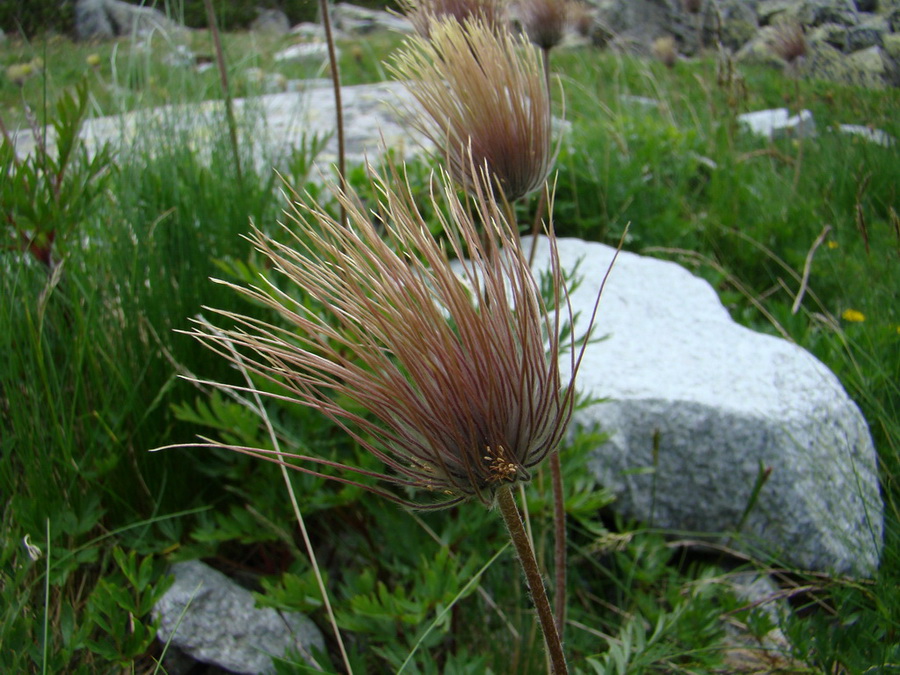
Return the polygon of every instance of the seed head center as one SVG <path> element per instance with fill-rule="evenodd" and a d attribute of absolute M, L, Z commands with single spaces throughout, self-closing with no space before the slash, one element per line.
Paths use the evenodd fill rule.
<path fill-rule="evenodd" d="M 483 458 L 488 472 L 487 483 L 492 484 L 507 481 L 511 482 L 515 480 L 515 475 L 517 471 L 516 465 L 508 460 L 506 456 L 506 452 L 503 446 L 497 446 L 496 450 L 490 446 L 486 446 Z"/>

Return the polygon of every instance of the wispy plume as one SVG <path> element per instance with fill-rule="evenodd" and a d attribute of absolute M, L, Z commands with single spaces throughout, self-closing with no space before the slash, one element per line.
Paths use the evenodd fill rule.
<path fill-rule="evenodd" d="M 563 40 L 570 17 L 570 9 L 572 5 L 570 0 L 519 0 L 516 6 L 518 15 L 523 28 L 531 41 L 542 50 L 548 51 L 556 46 Z"/>
<path fill-rule="evenodd" d="M 471 19 L 481 21 L 492 30 L 497 30 L 507 22 L 506 12 L 507 8 L 505 0 L 400 0 L 399 4 L 402 11 L 409 19 L 420 36 L 426 38 L 430 37 L 433 22 L 444 20 L 450 20 L 461 24 Z"/>
<path fill-rule="evenodd" d="M 416 37 L 409 39 L 390 67 L 396 77 L 404 82 L 424 113 L 417 117 L 419 128 L 445 156 L 451 176 L 468 190 L 473 182 L 471 166 L 487 167 L 494 179 L 496 191 L 510 203 L 544 185 L 554 160 L 549 94 L 545 85 L 540 55 L 525 37 L 514 37 L 508 31 L 494 32 L 481 21 L 458 22 L 443 20 L 432 24 L 431 39 Z M 474 163 L 468 160 L 470 147 Z"/>
<path fill-rule="evenodd" d="M 385 472 L 373 472 L 319 458 L 218 444 L 223 447 L 276 461 L 288 461 L 290 468 L 317 474 L 323 465 L 350 472 L 336 479 L 356 483 L 363 474 L 389 486 L 363 481 L 364 487 L 393 501 L 421 508 L 439 508 L 473 498 L 490 505 L 498 488 L 530 480 L 532 469 L 555 451 L 570 418 L 574 394 L 571 381 L 561 381 L 559 333 L 566 294 L 553 244 L 551 278 L 556 310 L 546 309 L 515 230 L 473 166 L 475 199 L 460 197 L 450 176 L 440 174 L 433 187 L 433 204 L 449 237 L 445 246 L 435 239 L 399 176 L 374 180 L 381 197 L 377 211 L 385 232 L 377 231 L 372 217 L 353 194 L 336 193 L 347 211 L 350 227 L 343 226 L 314 201 L 295 201 L 286 245 L 254 228 L 250 240 L 276 271 L 317 303 L 313 310 L 265 279 L 252 288 L 225 284 L 282 315 L 282 325 L 210 308 L 232 326 L 212 330 L 201 322 L 191 334 L 231 361 L 237 348 L 249 370 L 279 386 L 277 398 L 321 410 L 385 465 Z M 412 499 L 406 488 L 426 489 L 433 497 Z M 573 351 L 567 372 L 577 370 Z M 450 258 L 461 259 L 455 269 Z"/>
<path fill-rule="evenodd" d="M 808 45 L 802 25 L 795 21 L 787 21 L 777 26 L 770 41 L 772 51 L 792 67 L 808 53 Z"/>

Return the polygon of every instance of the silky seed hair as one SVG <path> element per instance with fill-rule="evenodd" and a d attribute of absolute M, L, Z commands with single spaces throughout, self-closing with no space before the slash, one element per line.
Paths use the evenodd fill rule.
<path fill-rule="evenodd" d="M 473 498 L 490 505 L 499 487 L 530 480 L 532 470 L 557 448 L 571 416 L 574 392 L 571 380 L 560 380 L 561 307 L 568 306 L 551 224 L 547 232 L 551 247 L 550 285 L 554 310 L 547 310 L 517 235 L 488 186 L 492 180 L 483 165 L 479 170 L 471 159 L 472 197 L 461 196 L 449 174 L 438 172 L 429 199 L 447 238 L 442 244 L 431 233 L 404 180 L 395 170 L 373 178 L 377 216 L 364 208 L 356 195 L 332 188 L 347 211 L 349 225 L 344 227 L 310 196 L 295 199 L 279 240 L 254 227 L 249 239 L 278 275 L 315 301 L 314 307 L 263 276 L 257 285 L 244 286 L 218 281 L 278 313 L 283 321 L 274 323 L 222 310 L 210 309 L 226 327 L 199 323 L 191 334 L 225 358 L 240 363 L 272 384 L 270 397 L 320 410 L 384 465 L 385 471 L 367 471 L 338 461 L 224 444 L 215 445 L 278 462 L 321 477 L 323 466 L 343 471 L 334 479 L 361 486 L 396 502 L 420 508 L 442 508 Z M 577 372 L 574 346 L 569 344 L 567 373 Z M 428 490 L 433 496 L 415 499 L 410 489 Z M 224 389 L 243 391 L 241 387 L 212 383 Z M 375 228 L 374 220 L 384 223 L 383 233 Z"/>
<path fill-rule="evenodd" d="M 415 116 L 417 128 L 432 141 L 446 161 L 450 175 L 467 190 L 474 183 L 468 154 L 471 150 L 475 168 L 486 166 L 493 178 L 493 190 L 511 203 L 544 185 L 554 160 L 550 106 L 539 51 L 523 36 L 515 37 L 507 30 L 495 33 L 480 20 L 468 20 L 461 24 L 455 21 L 442 20 L 432 23 L 431 38 L 410 37 L 388 67 L 397 78 L 404 83 L 422 110 Z"/>
<path fill-rule="evenodd" d="M 482 22 L 492 30 L 501 30 L 507 20 L 507 8 L 505 0 L 400 0 L 399 5 L 401 10 L 407 17 L 420 36 L 427 39 L 431 37 L 431 28 L 433 21 L 452 20 L 461 24 L 471 19 L 476 19 Z"/>

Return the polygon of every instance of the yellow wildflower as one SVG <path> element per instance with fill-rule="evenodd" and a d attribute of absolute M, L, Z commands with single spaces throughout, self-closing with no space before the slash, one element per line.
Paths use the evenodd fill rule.
<path fill-rule="evenodd" d="M 96 53 L 92 53 L 86 57 L 86 62 L 88 66 L 94 68 L 100 65 L 101 61 L 100 56 Z"/>
<path fill-rule="evenodd" d="M 861 312 L 857 310 L 853 309 L 847 309 L 842 313 L 842 317 L 845 321 L 852 322 L 856 323 L 865 321 L 865 315 Z"/>
<path fill-rule="evenodd" d="M 838 242 L 837 242 L 833 240 L 829 240 L 827 243 L 827 247 L 830 249 L 837 249 L 839 246 Z"/>

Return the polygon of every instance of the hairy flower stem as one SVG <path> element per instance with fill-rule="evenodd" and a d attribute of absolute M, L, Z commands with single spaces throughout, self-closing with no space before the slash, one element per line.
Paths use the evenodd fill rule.
<path fill-rule="evenodd" d="M 232 97 L 231 96 L 220 36 L 216 21 L 212 0 L 204 0 L 209 29 L 213 38 L 224 101 L 231 146 L 239 186 L 243 185 L 240 157 L 237 134 L 237 126 L 234 114 Z"/>
<path fill-rule="evenodd" d="M 559 453 L 555 453 L 550 457 L 554 510 L 554 608 L 558 631 L 561 637 L 564 632 L 566 601 L 566 581 L 567 537 L 563 487 Z M 548 189 L 546 185 L 541 191 L 532 230 L 532 238 L 528 261 L 530 266 L 534 264 L 540 225 L 546 209 Z M 552 114 L 550 91 L 550 48 L 541 48 L 547 96 L 548 114 Z"/>
<path fill-rule="evenodd" d="M 567 540 L 566 521 L 561 464 L 558 451 L 550 456 L 550 463 L 554 504 L 554 611 L 558 633 L 561 640 L 564 634 L 565 619 L 567 599 Z"/>
<path fill-rule="evenodd" d="M 566 675 L 568 671 L 560 637 L 534 552 L 524 527 L 512 493 L 508 486 L 497 490 L 496 497 L 500 511 L 514 545 L 536 609 L 554 675 Z"/>
<path fill-rule="evenodd" d="M 327 0 L 320 0 L 320 8 L 328 51 L 330 68 L 334 92 L 336 115 L 336 131 L 338 147 L 338 171 L 341 191 L 346 194 L 347 188 L 345 175 L 346 165 L 346 159 L 341 89 L 340 74 L 335 47 Z M 347 222 L 346 208 L 342 202 L 340 206 L 340 223 L 346 226 Z"/>

